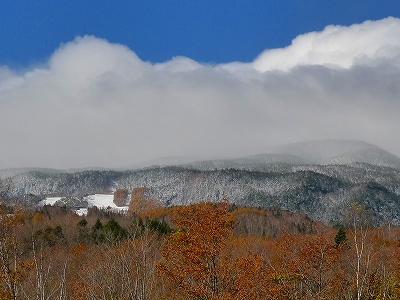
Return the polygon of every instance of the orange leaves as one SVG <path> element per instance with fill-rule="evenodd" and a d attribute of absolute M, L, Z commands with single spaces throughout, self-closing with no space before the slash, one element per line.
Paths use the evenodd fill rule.
<path fill-rule="evenodd" d="M 269 215 L 251 210 L 242 209 L 235 213 L 226 202 L 220 203 L 205 202 L 184 207 L 162 208 L 146 212 L 169 222 L 172 217 L 175 231 L 167 235 L 163 231 L 137 230 L 146 224 L 139 225 L 131 216 L 118 216 L 121 226 L 140 232 L 113 243 L 94 244 L 90 239 L 73 239 L 85 225 L 76 225 L 78 217 L 66 217 L 62 228 L 71 231 L 65 238 L 67 242 L 49 247 L 37 243 L 32 245 L 32 228 L 56 228 L 56 222 L 60 222 L 62 215 L 52 219 L 35 217 L 33 212 L 28 216 L 3 214 L 0 220 L 0 299 L 36 299 L 38 291 L 52 299 L 156 299 L 258 300 L 311 299 L 356 299 L 357 291 L 354 272 L 357 260 L 357 247 L 370 250 L 370 256 L 367 270 L 360 299 L 400 299 L 400 229 L 391 226 L 380 229 L 366 228 L 364 240 L 358 238 L 364 231 L 346 230 L 347 240 L 335 248 L 335 231 L 322 231 L 318 234 L 278 234 L 279 238 L 235 234 L 232 230 L 247 212 L 250 216 L 245 220 L 263 230 L 268 223 L 256 223 L 258 218 L 273 218 Z M 89 219 L 89 224 L 94 224 L 94 219 Z M 356 233 L 358 244 L 353 240 Z M 233 224 L 233 213 L 237 218 Z M 30 222 L 35 226 L 25 226 Z M 23 245 L 24 240 L 31 241 Z M 6 284 L 12 284 L 11 289 Z"/>
<path fill-rule="evenodd" d="M 270 270 L 266 265 L 264 258 L 259 254 L 250 253 L 251 244 L 256 238 L 236 238 L 232 232 L 233 220 L 227 202 L 219 203 L 204 202 L 186 207 L 178 208 L 178 216 L 172 220 L 178 231 L 169 235 L 162 251 L 163 259 L 158 266 L 160 273 L 166 277 L 167 281 L 172 283 L 171 289 L 175 291 L 172 298 L 193 299 L 268 299 L 269 292 L 264 280 L 269 277 Z"/>
<path fill-rule="evenodd" d="M 192 247 L 188 248 L 191 250 L 198 251 L 202 250 L 204 255 L 208 254 L 211 256 L 217 255 L 221 250 L 226 240 L 232 234 L 232 218 L 228 211 L 228 203 L 220 203 L 216 204 L 212 203 L 199 203 L 201 204 L 191 205 L 187 207 L 182 207 L 178 209 L 178 217 L 173 220 L 173 223 L 179 231 L 180 231 L 184 234 L 174 236 L 180 239 L 179 244 L 190 243 Z"/>
<path fill-rule="evenodd" d="M 276 240 L 276 247 L 274 251 L 275 255 L 271 258 L 271 263 L 275 270 L 278 282 L 284 286 L 287 292 L 298 295 L 298 297 L 310 297 L 314 299 L 330 299 L 331 288 L 334 283 L 334 265 L 339 260 L 340 250 L 333 246 L 334 233 L 330 233 L 323 235 L 284 235 Z"/>
<path fill-rule="evenodd" d="M 84 247 L 80 246 L 76 247 L 73 252 L 78 254 L 77 261 L 82 263 L 78 267 L 74 272 L 75 276 L 73 276 L 68 280 L 72 286 L 72 299 L 158 299 L 157 294 L 158 283 L 155 278 L 155 266 L 160 257 L 158 249 L 160 247 L 157 235 L 149 234 L 138 239 L 126 239 L 114 245 L 103 244 Z"/>
<path fill-rule="evenodd" d="M 171 281 L 175 284 L 178 291 L 190 297 L 210 299 L 210 297 L 219 295 L 222 283 L 222 270 L 221 260 L 222 252 L 229 236 L 232 235 L 232 219 L 229 212 L 227 203 L 217 203 L 203 202 L 205 203 L 195 204 L 177 209 L 178 216 L 173 219 L 173 224 L 177 228 L 177 232 L 170 234 L 162 251 L 164 259 L 159 265 L 159 270 Z"/>
<path fill-rule="evenodd" d="M 134 213 L 137 214 L 143 213 L 147 211 L 153 210 L 159 208 L 163 206 L 161 202 L 156 200 L 157 199 L 143 199 L 143 196 L 146 189 L 145 187 L 140 187 L 142 188 L 136 188 L 132 190 L 130 203 L 129 204 L 129 213 L 132 214 Z"/>

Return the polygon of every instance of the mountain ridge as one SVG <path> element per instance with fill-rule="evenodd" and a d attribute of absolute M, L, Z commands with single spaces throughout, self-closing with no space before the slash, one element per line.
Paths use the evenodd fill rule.
<path fill-rule="evenodd" d="M 387 221 L 400 226 L 400 169 L 385 165 L 388 157 L 393 159 L 394 166 L 398 158 L 386 151 L 367 143 L 351 142 L 342 147 L 344 143 L 335 141 L 337 148 L 327 153 L 324 157 L 316 155 L 320 160 L 338 155 L 342 157 L 356 157 L 351 162 L 341 159 L 339 163 L 321 164 L 301 163 L 294 154 L 300 154 L 300 150 L 312 147 L 312 143 L 294 146 L 284 149 L 285 154 L 264 154 L 228 160 L 203 161 L 175 166 L 155 166 L 133 170 L 89 170 L 74 172 L 35 169 L 18 172 L 9 177 L 0 179 L 1 195 L 10 200 L 30 201 L 35 204 L 46 196 L 79 196 L 100 193 L 111 193 L 117 189 L 131 190 L 137 187 L 146 187 L 145 197 L 149 199 L 157 199 L 165 205 L 183 205 L 203 201 L 219 201 L 225 196 L 234 204 L 258 207 L 270 207 L 303 213 L 316 220 L 327 222 L 340 222 L 352 202 L 360 202 L 375 213 L 379 224 Z M 354 156 L 354 153 L 368 154 L 367 158 L 360 156 Z M 317 153 L 324 147 L 314 147 L 313 151 Z M 373 160 L 380 164 L 370 164 Z"/>

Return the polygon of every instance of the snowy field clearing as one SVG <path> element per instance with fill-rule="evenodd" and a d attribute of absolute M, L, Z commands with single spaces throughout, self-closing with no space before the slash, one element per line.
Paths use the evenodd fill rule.
<path fill-rule="evenodd" d="M 88 202 L 88 207 L 92 207 L 96 206 L 100 209 L 107 209 L 120 212 L 125 211 L 127 211 L 129 207 L 127 206 L 119 207 L 114 204 L 113 199 L 114 196 L 109 194 L 95 194 L 93 195 L 89 195 L 83 198 Z M 42 206 L 45 205 L 53 205 L 63 197 L 47 197 L 38 204 Z M 75 211 L 79 215 L 86 215 L 88 210 L 87 208 L 81 208 Z"/>
<path fill-rule="evenodd" d="M 47 198 L 43 200 L 38 203 L 40 206 L 49 205 L 53 205 L 63 197 L 47 197 Z"/>

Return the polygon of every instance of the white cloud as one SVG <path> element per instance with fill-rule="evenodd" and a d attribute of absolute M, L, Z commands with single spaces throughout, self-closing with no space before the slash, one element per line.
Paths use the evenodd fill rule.
<path fill-rule="evenodd" d="M 19 74 L 5 67 L 0 68 L 0 168 L 32 166 L 62 168 L 95 166 L 114 167 L 127 166 L 164 156 L 236 156 L 256 153 L 272 145 L 309 139 L 330 138 L 358 139 L 379 145 L 399 155 L 400 145 L 396 138 L 400 122 L 398 115 L 400 108 L 399 19 L 390 18 L 346 27 L 329 26 L 323 31 L 298 36 L 286 49 L 265 50 L 252 64 L 234 63 L 214 66 L 201 64 L 184 57 L 177 57 L 165 63 L 153 64 L 142 61 L 131 49 L 91 36 L 80 37 L 61 46 L 50 58 L 47 66 Z"/>
<path fill-rule="evenodd" d="M 305 65 L 325 65 L 333 67 L 349 68 L 358 63 L 364 63 L 368 60 L 372 60 L 382 58 L 391 58 L 398 57 L 400 50 L 400 40 L 396 37 L 400 36 L 400 19 L 388 18 L 378 21 L 366 21 L 361 24 L 355 24 L 348 27 L 328 25 L 322 32 L 313 32 L 304 34 L 297 37 L 293 40 L 291 45 L 283 49 L 265 50 L 253 63 L 256 69 L 263 72 L 271 70 L 282 70 L 287 71 L 294 67 Z"/>

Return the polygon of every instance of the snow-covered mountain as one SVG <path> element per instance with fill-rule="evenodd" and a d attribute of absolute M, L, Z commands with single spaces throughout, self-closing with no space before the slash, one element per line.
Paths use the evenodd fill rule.
<path fill-rule="evenodd" d="M 156 199 L 167 205 L 176 205 L 192 203 L 206 200 L 217 201 L 226 195 L 230 201 L 240 205 L 263 207 L 273 207 L 303 213 L 315 219 L 327 222 L 340 221 L 351 203 L 356 202 L 364 203 L 366 207 L 374 211 L 379 222 L 390 221 L 400 226 L 400 159 L 381 148 L 363 142 L 345 141 L 335 141 L 331 140 L 296 144 L 279 147 L 272 152 L 237 159 L 204 161 L 175 166 L 155 166 L 143 169 L 118 171 L 102 170 L 71 172 L 56 172 L 52 170 L 29 170 L 16 172 L 0 182 L 0 187 L 5 188 L 0 194 L 16 200 L 36 202 L 48 196 L 67 197 L 65 202 L 68 206 L 68 196 L 84 196 L 101 193 L 111 193 L 116 189 L 124 189 L 131 190 L 137 187 L 146 187 L 145 197 Z M 76 205 L 76 197 L 70 197 L 75 200 L 70 205 Z"/>
<path fill-rule="evenodd" d="M 310 164 L 348 164 L 357 162 L 389 167 L 400 168 L 400 158 L 379 147 L 362 141 L 344 140 L 321 140 L 317 141 L 313 141 L 291 144 L 278 147 L 270 150 L 272 154 L 286 155 L 298 158 L 301 161 Z"/>
<path fill-rule="evenodd" d="M 234 159 L 226 159 L 199 161 L 187 164 L 190 167 L 201 170 L 209 170 L 216 169 L 233 168 L 262 171 L 282 168 L 286 165 L 346 165 L 354 163 L 363 163 L 400 169 L 400 158 L 379 147 L 362 141 L 342 140 L 322 140 L 320 141 L 315 141 L 290 144 L 272 148 L 263 153 Z"/>

